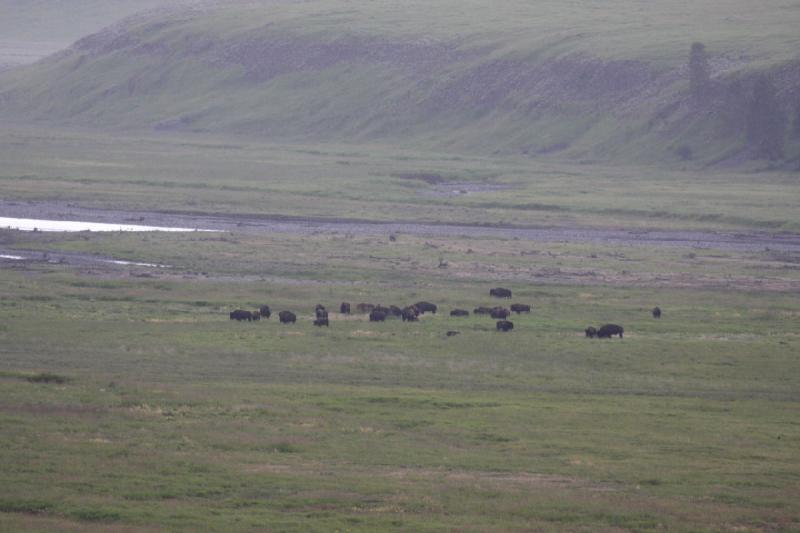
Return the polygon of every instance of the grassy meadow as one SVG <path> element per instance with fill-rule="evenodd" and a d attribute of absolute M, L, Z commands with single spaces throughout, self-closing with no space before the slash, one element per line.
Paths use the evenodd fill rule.
<path fill-rule="evenodd" d="M 113 234 L 38 234 L 0 231 L 5 250 L 59 252 L 165 264 L 170 268 L 7 261 L 0 270 L 0 436 L 0 530 L 313 530 L 328 531 L 421 530 L 606 530 L 794 530 L 800 523 L 800 473 L 797 375 L 800 370 L 796 255 L 672 247 L 628 247 L 483 238 L 366 235 L 273 233 Z M 425 299 L 439 304 L 440 312 L 414 323 L 370 323 L 364 315 L 331 315 L 331 328 L 312 327 L 313 307 L 320 302 L 335 311 L 340 301 L 406 304 Z M 448 310 L 492 304 L 488 289 L 499 284 L 513 289 L 514 301 L 533 304 L 533 313 L 514 317 L 515 330 L 499 334 L 488 317 L 451 318 Z M 298 313 L 298 324 L 281 326 L 275 317 L 255 323 L 232 323 L 226 314 L 235 307 L 254 308 L 261 303 Z M 582 329 L 607 322 L 623 324 L 625 339 L 587 340 Z M 665 311 L 660 321 L 649 316 L 654 304 Z"/>

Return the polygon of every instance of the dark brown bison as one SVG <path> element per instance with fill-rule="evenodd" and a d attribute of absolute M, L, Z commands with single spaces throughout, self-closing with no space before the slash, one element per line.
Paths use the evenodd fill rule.
<path fill-rule="evenodd" d="M 492 308 L 486 307 L 479 307 L 473 310 L 473 314 L 479 315 L 490 314 L 492 310 Z"/>
<path fill-rule="evenodd" d="M 469 316 L 469 312 L 468 310 L 460 309 L 455 309 L 450 311 L 450 316 L 456 317 L 460 317 Z"/>
<path fill-rule="evenodd" d="M 359 313 L 368 313 L 372 311 L 374 309 L 375 305 L 367 303 L 361 303 L 357 304 L 356 309 Z"/>
<path fill-rule="evenodd" d="M 510 315 L 510 311 L 508 309 L 501 307 L 496 307 L 491 309 L 490 313 L 490 317 L 494 319 L 506 319 Z"/>
<path fill-rule="evenodd" d="M 595 327 L 590 326 L 585 329 L 585 336 L 589 338 L 593 338 L 597 335 L 597 331 Z"/>
<path fill-rule="evenodd" d="M 319 327 L 324 326 L 329 327 L 329 320 L 326 315 L 324 318 L 317 318 L 313 323 L 314 326 L 318 326 Z"/>
<path fill-rule="evenodd" d="M 350 314 L 351 312 L 351 308 L 350 304 L 346 302 L 342 302 L 340 306 L 340 313 L 345 314 Z"/>
<path fill-rule="evenodd" d="M 388 309 L 388 315 L 390 316 L 397 317 L 401 317 L 402 315 L 402 309 L 399 307 L 394 305 L 390 305 Z"/>
<path fill-rule="evenodd" d="M 386 318 L 386 313 L 380 310 L 374 309 L 370 312 L 369 319 L 370 322 L 384 322 Z"/>
<path fill-rule="evenodd" d="M 619 335 L 619 338 L 623 338 L 623 334 L 624 330 L 621 326 L 613 324 L 607 324 L 600 327 L 597 331 L 597 338 L 610 338 L 614 335 Z"/>
<path fill-rule="evenodd" d="M 282 324 L 292 323 L 296 323 L 296 315 L 289 311 L 282 311 L 278 313 L 279 319 Z"/>
<path fill-rule="evenodd" d="M 451 337 L 460 334 L 460 332 L 458 331 L 450 330 L 452 331 L 447 331 L 446 334 L 447 337 Z"/>
<path fill-rule="evenodd" d="M 245 320 L 250 321 L 252 320 L 252 312 L 244 310 L 238 309 L 230 312 L 230 319 L 233 320 L 241 321 Z"/>
<path fill-rule="evenodd" d="M 271 315 L 271 311 L 269 306 L 267 305 L 263 305 L 259 307 L 259 312 L 261 316 L 267 319 L 269 319 Z"/>
<path fill-rule="evenodd" d="M 432 312 L 430 313 L 436 314 L 437 309 L 436 305 L 426 301 L 422 301 L 414 304 L 419 310 L 421 314 L 428 312 Z"/>
<path fill-rule="evenodd" d="M 506 332 L 512 330 L 514 326 L 512 322 L 505 320 L 499 320 L 496 324 L 496 330 Z"/>
<path fill-rule="evenodd" d="M 318 305 L 315 309 L 315 313 L 316 319 L 327 319 L 328 317 L 328 313 L 324 306 Z"/>
<path fill-rule="evenodd" d="M 414 306 L 408 306 L 402 310 L 402 314 L 401 316 L 403 321 L 418 321 L 419 310 Z"/>
<path fill-rule="evenodd" d="M 518 314 L 523 313 L 530 313 L 531 311 L 531 306 L 526 304 L 513 304 L 510 306 L 510 310 Z"/>
<path fill-rule="evenodd" d="M 262 318 L 261 317 L 260 311 L 256 310 L 251 313 L 251 319 L 254 321 L 258 321 Z"/>
<path fill-rule="evenodd" d="M 498 287 L 496 288 L 490 289 L 490 296 L 501 298 L 512 298 L 512 291 L 508 289 Z"/>
<path fill-rule="evenodd" d="M 390 314 L 390 310 L 389 308 L 379 304 L 377 305 L 376 305 L 372 311 L 377 311 L 382 313 L 387 316 L 391 315 Z"/>
<path fill-rule="evenodd" d="M 657 319 L 661 317 L 661 309 L 658 307 L 654 307 L 652 310 L 652 316 Z"/>

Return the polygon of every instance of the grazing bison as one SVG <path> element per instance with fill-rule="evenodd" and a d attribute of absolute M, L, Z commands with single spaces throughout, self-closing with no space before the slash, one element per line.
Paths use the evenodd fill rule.
<path fill-rule="evenodd" d="M 494 319 L 506 319 L 510 315 L 510 311 L 508 309 L 501 307 L 496 307 L 491 309 L 490 313 L 490 317 Z"/>
<path fill-rule="evenodd" d="M 252 312 L 244 310 L 238 309 L 230 312 L 230 319 L 233 320 L 241 321 L 245 320 L 250 321 L 252 320 Z"/>
<path fill-rule="evenodd" d="M 597 338 L 610 338 L 614 335 L 619 335 L 619 338 L 623 338 L 623 334 L 624 330 L 621 326 L 613 324 L 607 324 L 600 327 L 597 331 Z"/>
<path fill-rule="evenodd" d="M 399 307 L 394 305 L 390 305 L 388 309 L 388 316 L 399 317 L 403 316 L 402 315 L 402 309 Z"/>
<path fill-rule="evenodd" d="M 435 315 L 437 310 L 437 305 L 424 301 L 413 304 L 418 308 L 420 313 L 423 314 L 427 312 L 431 312 Z"/>
<path fill-rule="evenodd" d="M 296 315 L 289 311 L 282 311 L 278 313 L 279 319 L 282 324 L 292 323 L 296 323 Z"/>
<path fill-rule="evenodd" d="M 370 312 L 369 319 L 370 322 L 384 322 L 386 318 L 386 313 L 380 310 L 374 309 Z"/>
<path fill-rule="evenodd" d="M 447 337 L 451 337 L 460 334 L 460 332 L 459 331 L 451 330 L 452 331 L 447 331 L 446 334 Z"/>
<path fill-rule="evenodd" d="M 589 338 L 593 338 L 597 335 L 597 331 L 595 327 L 590 326 L 585 329 L 585 336 Z"/>
<path fill-rule="evenodd" d="M 496 330 L 506 332 L 512 330 L 514 326 L 512 322 L 505 320 L 499 320 L 496 324 Z"/>
<path fill-rule="evenodd" d="M 530 313 L 531 311 L 531 306 L 526 304 L 513 304 L 510 306 L 510 310 L 518 314 L 523 313 Z"/>
<path fill-rule="evenodd" d="M 410 322 L 413 321 L 418 321 L 419 310 L 414 306 L 408 306 L 402 310 L 402 320 Z"/>
<path fill-rule="evenodd" d="M 658 307 L 654 307 L 652 310 L 652 316 L 657 319 L 661 317 L 661 309 Z"/>
<path fill-rule="evenodd" d="M 492 308 L 486 307 L 479 307 L 473 310 L 473 314 L 479 315 L 490 314 L 492 310 Z"/>
<path fill-rule="evenodd" d="M 469 316 L 469 312 L 468 310 L 460 309 L 455 309 L 450 311 L 450 316 L 459 317 Z"/>
<path fill-rule="evenodd" d="M 498 287 L 496 288 L 490 289 L 490 296 L 501 298 L 512 298 L 512 291 L 508 289 Z"/>
<path fill-rule="evenodd" d="M 351 308 L 350 304 L 346 302 L 342 302 L 340 306 L 340 313 L 345 314 L 350 314 L 351 312 Z"/>
<path fill-rule="evenodd" d="M 368 313 L 372 311 L 374 309 L 375 305 L 367 303 L 361 303 L 357 304 L 356 309 L 359 313 Z"/>
<path fill-rule="evenodd" d="M 269 306 L 267 305 L 263 305 L 259 307 L 259 312 L 262 317 L 269 319 L 271 315 L 271 311 Z"/>

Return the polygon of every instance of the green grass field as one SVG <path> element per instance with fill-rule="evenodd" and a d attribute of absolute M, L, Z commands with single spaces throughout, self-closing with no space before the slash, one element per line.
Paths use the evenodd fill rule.
<path fill-rule="evenodd" d="M 174 265 L 141 279 L 142 268 L 9 262 L 0 271 L 0 398 L 0 476 L 0 528 L 16 530 L 359 530 L 793 530 L 800 525 L 798 440 L 799 308 L 795 290 L 760 290 L 779 280 L 795 288 L 799 276 L 791 257 L 762 252 L 556 244 L 496 239 L 365 236 L 270 234 L 22 234 L 5 231 L 0 236 L 7 249 L 63 251 Z M 311 326 L 314 305 L 321 302 L 334 310 L 340 301 L 404 304 L 424 299 L 440 304 L 440 312 L 415 324 L 368 322 L 365 316 L 331 315 L 330 329 Z M 514 289 L 514 301 L 532 303 L 533 313 L 514 317 L 514 332 L 497 333 L 491 318 L 449 318 L 449 309 L 491 304 L 487 289 L 500 284 Z M 231 322 L 226 313 L 236 307 L 253 308 L 262 303 L 299 313 L 297 325 Z M 585 268 L 588 264 L 607 277 L 584 285 L 534 273 Z M 586 340 L 582 328 L 605 322 L 623 324 L 625 339 Z M 665 310 L 660 321 L 649 316 L 653 304 Z M 726 289 L 707 288 L 722 280 L 730 281 Z M 436 267 L 443 256 L 449 268 Z"/>

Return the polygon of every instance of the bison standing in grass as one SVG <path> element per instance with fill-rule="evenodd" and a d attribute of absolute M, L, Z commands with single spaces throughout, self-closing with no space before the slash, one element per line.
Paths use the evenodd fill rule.
<path fill-rule="evenodd" d="M 530 313 L 531 311 L 531 306 L 526 304 L 513 304 L 510 306 L 510 310 L 518 314 L 523 313 Z"/>
<path fill-rule="evenodd" d="M 414 306 L 418 308 L 421 314 L 428 312 L 432 312 L 430 313 L 436 314 L 437 310 L 437 306 L 429 302 L 423 301 L 414 304 Z"/>
<path fill-rule="evenodd" d="M 414 306 L 408 306 L 402 310 L 402 321 L 407 322 L 418 321 L 419 310 Z"/>
<path fill-rule="evenodd" d="M 494 319 L 506 319 L 510 315 L 510 311 L 508 309 L 501 307 L 494 307 L 490 313 L 490 317 Z"/>
<path fill-rule="evenodd" d="M 660 318 L 662 313 L 660 308 L 658 307 L 654 307 L 652 310 L 652 316 L 657 319 Z"/>
<path fill-rule="evenodd" d="M 281 324 L 296 323 L 296 315 L 290 311 L 282 311 L 278 313 L 279 319 Z"/>
<path fill-rule="evenodd" d="M 512 322 L 505 320 L 501 320 L 496 322 L 496 328 L 498 331 L 507 332 L 513 329 L 514 325 L 513 322 Z"/>
<path fill-rule="evenodd" d="M 244 320 L 250 321 L 253 319 L 252 312 L 244 310 L 239 309 L 231 311 L 229 315 L 231 320 L 243 321 Z"/>
<path fill-rule="evenodd" d="M 508 289 L 499 287 L 495 288 L 489 290 L 491 296 L 499 298 L 512 298 L 512 291 Z"/>
<path fill-rule="evenodd" d="M 455 309 L 450 312 L 450 316 L 457 317 L 462 317 L 469 316 L 469 312 L 468 310 L 460 309 Z"/>
<path fill-rule="evenodd" d="M 343 314 L 350 314 L 351 312 L 351 307 L 349 303 L 347 302 L 342 302 L 340 306 L 340 313 Z"/>
<path fill-rule="evenodd" d="M 614 324 L 605 324 L 597 330 L 597 338 L 610 338 L 614 335 L 619 335 L 619 339 L 623 338 L 623 334 L 624 330 L 621 326 Z"/>
<path fill-rule="evenodd" d="M 271 311 L 269 306 L 267 305 L 263 305 L 259 307 L 259 312 L 261 316 L 267 319 L 269 319 L 271 315 Z"/>
<path fill-rule="evenodd" d="M 374 309 L 370 312 L 369 319 L 370 322 L 384 322 L 387 316 L 385 312 L 377 309 Z"/>

